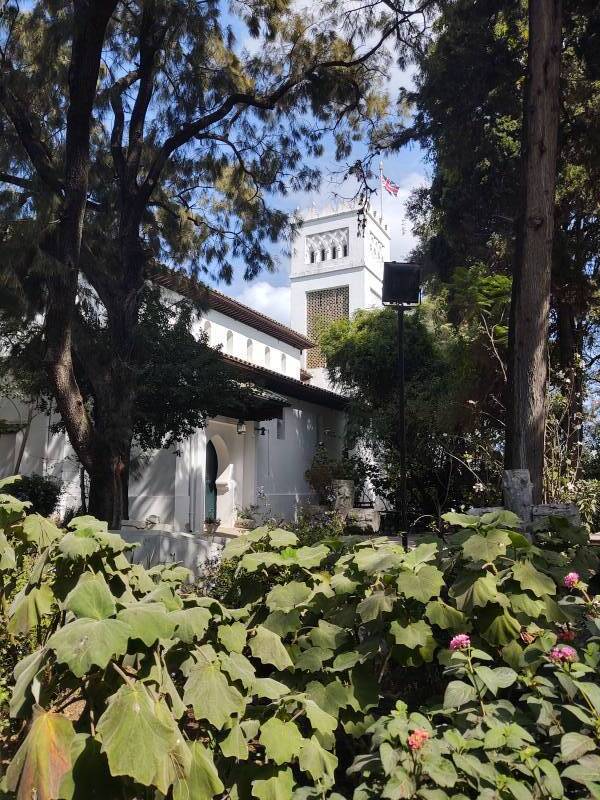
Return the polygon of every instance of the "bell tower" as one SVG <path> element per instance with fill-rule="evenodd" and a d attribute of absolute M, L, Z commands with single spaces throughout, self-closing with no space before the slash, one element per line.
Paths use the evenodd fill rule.
<path fill-rule="evenodd" d="M 311 210 L 302 215 L 302 224 L 293 245 L 290 276 L 291 292 L 291 327 L 315 341 L 322 326 L 338 319 L 350 317 L 356 310 L 381 306 L 383 263 L 390 260 L 390 236 L 382 219 L 370 209 L 365 212 L 364 227 L 359 223 L 359 208 L 347 205 L 319 211 Z M 307 352 L 305 368 L 312 374 L 313 384 L 327 388 L 329 384 L 325 361 L 317 347 Z"/>

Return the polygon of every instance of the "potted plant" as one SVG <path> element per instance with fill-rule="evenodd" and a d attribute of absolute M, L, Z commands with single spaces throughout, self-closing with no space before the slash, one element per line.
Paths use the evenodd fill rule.
<path fill-rule="evenodd" d="M 236 516 L 235 527 L 244 530 L 252 530 L 255 526 L 254 514 L 258 511 L 256 506 L 250 506 L 250 507 L 238 509 Z"/>
<path fill-rule="evenodd" d="M 204 532 L 209 535 L 214 535 L 217 531 L 221 522 L 220 519 L 211 516 L 205 518 L 204 525 Z"/>

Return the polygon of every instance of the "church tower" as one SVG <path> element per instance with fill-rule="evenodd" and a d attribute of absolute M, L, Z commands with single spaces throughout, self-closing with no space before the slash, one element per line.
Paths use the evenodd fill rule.
<path fill-rule="evenodd" d="M 293 246 L 290 275 L 291 291 L 291 327 L 315 341 L 321 325 L 350 316 L 357 310 L 381 306 L 383 270 L 383 262 L 390 260 L 390 236 L 381 217 L 371 210 L 367 210 L 364 228 L 359 226 L 359 211 L 354 205 L 327 209 L 319 212 L 312 210 L 302 215 L 303 222 Z M 317 347 L 307 352 L 305 368 L 312 374 L 312 383 L 325 388 L 329 387 L 324 358 Z"/>

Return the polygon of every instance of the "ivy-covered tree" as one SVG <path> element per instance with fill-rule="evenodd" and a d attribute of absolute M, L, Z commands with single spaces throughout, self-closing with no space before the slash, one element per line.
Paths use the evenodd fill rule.
<path fill-rule="evenodd" d="M 323 136 L 331 132 L 340 158 L 348 156 L 353 139 L 362 137 L 366 121 L 377 119 L 386 107 L 379 88 L 387 60 L 382 44 L 395 38 L 403 49 L 421 32 L 409 24 L 415 14 L 426 14 L 432 0 L 416 5 L 399 0 L 357 7 L 346 0 L 332 0 L 311 14 L 288 0 L 233 2 L 229 10 L 215 0 L 111 0 L 60 2 L 39 0 L 23 8 L 12 0 L 3 4 L 0 19 L 0 178 L 2 182 L 3 260 L 41 275 L 44 306 L 44 361 L 51 389 L 73 447 L 90 477 L 90 511 L 117 527 L 122 513 L 121 475 L 126 468 L 133 433 L 137 374 L 132 367 L 146 279 L 156 261 L 230 279 L 235 261 L 242 261 L 246 279 L 274 265 L 267 245 L 290 230 L 289 218 L 269 204 L 273 195 L 314 188 L 319 175 L 311 163 L 322 151 Z M 78 304 L 82 285 L 92 293 L 109 344 L 100 369 L 79 356 L 94 343 L 87 339 Z M 90 390 L 91 404 L 86 403 L 76 365 L 77 360 Z"/>

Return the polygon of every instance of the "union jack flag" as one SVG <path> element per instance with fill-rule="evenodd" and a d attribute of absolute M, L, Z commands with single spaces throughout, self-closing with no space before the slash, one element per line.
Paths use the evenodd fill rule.
<path fill-rule="evenodd" d="M 390 194 L 397 198 L 400 187 L 396 184 L 389 178 L 385 177 L 382 173 L 381 178 L 382 187 Z"/>

